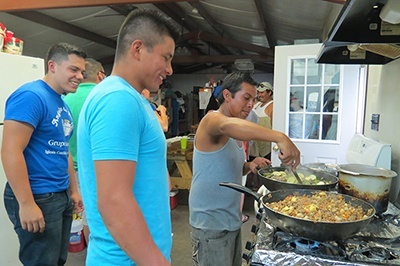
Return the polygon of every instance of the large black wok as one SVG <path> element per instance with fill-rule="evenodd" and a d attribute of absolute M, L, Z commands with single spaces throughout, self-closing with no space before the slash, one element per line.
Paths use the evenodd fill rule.
<path fill-rule="evenodd" d="M 234 189 L 240 192 L 248 194 L 252 196 L 261 203 L 272 224 L 284 231 L 306 238 L 318 241 L 339 240 L 343 240 L 360 231 L 369 224 L 375 213 L 374 207 L 366 201 L 353 197 L 347 195 L 343 195 L 345 201 L 353 206 L 361 206 L 364 212 L 368 210 L 373 210 L 371 215 L 366 218 L 365 219 L 353 222 L 314 222 L 310 220 L 302 219 L 293 217 L 276 212 L 267 206 L 266 203 L 276 202 L 282 200 L 287 196 L 297 193 L 300 195 L 310 195 L 316 191 L 307 189 L 301 190 L 293 189 L 272 191 L 263 196 L 246 187 L 233 183 L 220 183 L 220 185 Z M 337 193 L 335 192 L 325 192 L 328 193 Z"/>
<path fill-rule="evenodd" d="M 321 185 L 299 184 L 295 184 L 281 181 L 272 179 L 267 176 L 273 173 L 271 172 L 278 171 L 288 171 L 288 168 L 282 167 L 269 167 L 271 166 L 260 169 L 258 172 L 259 178 L 261 182 L 268 190 L 272 191 L 286 189 L 302 189 L 329 190 L 334 190 L 338 182 L 338 178 L 335 176 L 326 172 L 312 169 L 304 166 L 297 166 L 297 172 L 303 174 L 307 176 L 312 174 L 318 177 L 318 179 L 323 181 L 326 183 Z"/>

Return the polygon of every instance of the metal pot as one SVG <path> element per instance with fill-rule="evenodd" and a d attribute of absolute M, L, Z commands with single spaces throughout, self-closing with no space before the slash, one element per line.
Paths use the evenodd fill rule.
<path fill-rule="evenodd" d="M 362 199 L 372 204 L 375 208 L 377 214 L 381 214 L 387 210 L 392 178 L 396 176 L 396 172 L 390 170 L 362 164 L 344 164 L 338 166 L 339 176 L 339 184 L 338 188 L 339 192 Z"/>
<path fill-rule="evenodd" d="M 263 175 L 269 173 L 276 171 L 284 171 L 288 169 L 284 167 L 266 167 L 259 170 L 258 173 L 261 182 L 267 189 L 271 191 L 285 189 L 308 189 L 327 190 L 331 190 L 335 189 L 337 183 L 339 182 L 337 177 L 326 172 L 321 171 L 313 169 L 303 166 L 297 166 L 297 172 L 303 174 L 307 176 L 312 174 L 316 176 L 320 179 L 326 182 L 326 184 L 320 185 L 295 184 L 285 182 L 272 179 Z"/>
<path fill-rule="evenodd" d="M 297 193 L 300 195 L 310 195 L 319 190 L 302 189 L 296 189 L 278 190 L 270 192 L 263 196 L 246 187 L 233 183 L 220 183 L 220 185 L 234 189 L 238 191 L 252 196 L 261 203 L 272 224 L 284 231 L 306 238 L 318 241 L 343 240 L 360 231 L 369 224 L 375 213 L 373 206 L 366 201 L 353 197 L 347 195 L 343 195 L 345 201 L 353 206 L 361 206 L 366 214 L 368 210 L 372 210 L 372 214 L 364 219 L 352 222 L 316 222 L 309 220 L 297 218 L 282 214 L 270 208 L 265 204 L 275 202 L 285 199 L 288 195 L 292 195 Z M 336 192 L 325 192 L 328 193 L 338 193 Z"/>

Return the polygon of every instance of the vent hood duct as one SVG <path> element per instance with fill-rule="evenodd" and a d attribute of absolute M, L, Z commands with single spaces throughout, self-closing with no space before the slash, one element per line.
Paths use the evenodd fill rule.
<path fill-rule="evenodd" d="M 381 19 L 380 15 L 385 19 L 385 14 L 389 14 L 390 20 L 397 19 L 398 14 L 400 19 L 400 10 L 388 10 L 389 4 L 382 16 L 381 12 L 384 6 L 392 0 L 347 0 L 333 26 L 330 31 L 327 39 L 323 44 L 317 58 L 317 63 L 340 64 L 385 64 L 400 57 L 400 24 L 393 24 Z"/>

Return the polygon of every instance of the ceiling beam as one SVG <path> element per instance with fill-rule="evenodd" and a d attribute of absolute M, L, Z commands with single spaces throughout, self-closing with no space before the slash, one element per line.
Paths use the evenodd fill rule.
<path fill-rule="evenodd" d="M 260 55 L 198 55 L 200 56 L 195 55 L 181 56 L 178 55 L 173 57 L 172 62 L 174 64 L 182 64 L 189 63 L 187 64 L 201 63 L 221 63 L 219 64 L 228 63 L 232 63 L 237 59 L 250 59 L 254 62 L 271 63 L 273 63 L 274 59 L 272 56 Z"/>
<path fill-rule="evenodd" d="M 168 16 L 172 18 L 172 19 L 190 32 L 195 31 L 199 31 L 200 27 L 192 18 L 185 13 L 185 12 L 178 4 L 174 3 L 160 3 L 158 4 L 154 4 L 154 5 Z M 224 47 L 220 45 L 216 44 L 210 42 L 209 45 L 216 51 L 221 54 L 229 54 L 230 52 L 229 50 Z M 183 30 L 181 34 L 183 35 Z"/>
<path fill-rule="evenodd" d="M 275 47 L 277 43 L 276 39 L 271 32 L 270 28 L 272 28 L 273 27 L 268 27 L 266 22 L 266 18 L 263 11 L 264 10 L 262 6 L 261 0 L 254 0 L 258 14 L 260 18 L 261 24 L 265 34 L 270 48 L 274 48 Z"/>
<path fill-rule="evenodd" d="M 159 9 L 165 14 L 171 18 L 177 23 L 183 27 L 190 31 L 195 30 L 188 22 L 192 22 L 190 18 L 191 17 L 186 17 L 183 10 L 177 5 L 173 3 L 174 4 L 173 8 L 171 8 L 165 3 L 155 3 L 154 6 L 155 6 Z"/>
<path fill-rule="evenodd" d="M 236 40 L 208 33 L 204 31 L 197 31 L 199 32 L 194 32 L 188 33 L 183 35 L 184 38 L 188 40 L 193 39 L 198 39 L 206 42 L 217 43 L 227 47 L 230 47 L 239 49 L 253 52 L 264 55 L 271 56 L 274 54 L 273 49 L 268 48 Z"/>
<path fill-rule="evenodd" d="M 172 62 L 174 64 L 220 64 L 233 63 L 237 59 L 250 59 L 256 63 L 269 63 L 273 65 L 274 61 L 273 56 L 261 55 L 183 55 L 174 55 Z M 104 58 L 98 60 L 103 64 L 112 64 L 114 60 L 114 56 L 111 56 Z"/>
<path fill-rule="evenodd" d="M 47 0 L 22 0 L 18 1 L 12 0 L 0 0 L 0 11 L 6 11 L 29 10 L 49 9 L 58 8 L 65 8 L 78 7 L 97 6 L 112 5 L 129 4 L 138 4 L 149 3 L 172 2 L 182 2 L 199 1 L 197 0 L 172 0 L 168 1 L 154 0 L 55 0 L 51 1 Z"/>
<path fill-rule="evenodd" d="M 95 42 L 114 49 L 116 48 L 116 41 L 103 36 L 81 28 L 65 22 L 55 18 L 39 12 L 35 11 L 18 11 L 16 12 L 7 12 L 10 14 L 27 20 L 32 21 L 45 26 L 76 36 Z"/>
<path fill-rule="evenodd" d="M 185 74 L 190 74 L 199 71 L 204 71 L 204 70 L 217 67 L 217 66 L 221 64 L 198 64 L 194 65 L 187 66 L 179 65 L 173 65 L 173 69 L 174 73 Z"/>
<path fill-rule="evenodd" d="M 260 71 L 268 73 L 273 73 L 274 71 L 274 65 L 261 63 L 254 63 L 254 69 Z"/>
<path fill-rule="evenodd" d="M 347 1 L 345 0 L 323 0 L 323 1 L 335 3 L 344 5 Z"/>
<path fill-rule="evenodd" d="M 115 11 L 125 17 L 127 17 L 131 11 L 132 11 L 138 8 L 137 7 L 129 5 L 111 5 L 110 4 L 109 8 Z"/>
<path fill-rule="evenodd" d="M 224 36 L 229 36 L 229 33 L 225 31 L 221 25 L 212 17 L 202 5 L 198 2 L 192 2 L 194 3 L 190 3 L 190 4 L 192 7 L 197 9 L 199 13 L 204 19 L 219 35 Z"/>
<path fill-rule="evenodd" d="M 190 2 L 189 4 L 193 7 L 197 9 L 199 13 L 203 18 L 219 35 L 223 37 L 229 37 L 233 39 L 232 35 L 227 31 L 224 30 L 224 27 L 211 16 L 208 11 L 204 8 L 200 2 Z M 242 51 L 239 50 L 235 51 L 239 54 L 243 54 Z"/>

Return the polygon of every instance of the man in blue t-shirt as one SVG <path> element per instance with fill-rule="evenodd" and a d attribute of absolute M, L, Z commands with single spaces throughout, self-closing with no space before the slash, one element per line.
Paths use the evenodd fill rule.
<path fill-rule="evenodd" d="M 78 159 L 80 183 L 88 224 L 91 231 L 86 261 L 86 266 L 170 265 L 170 254 L 172 246 L 172 239 L 166 159 L 166 140 L 155 114 L 147 100 L 140 94 L 145 87 L 152 92 L 157 91 L 165 78 L 172 74 L 171 60 L 174 54 L 175 42 L 180 33 L 169 19 L 156 10 L 136 9 L 129 14 L 121 27 L 118 37 L 115 59 L 111 75 L 95 87 L 86 100 L 81 111 L 78 126 Z"/>
<path fill-rule="evenodd" d="M 69 155 L 69 141 L 73 128 L 73 122 L 69 108 L 60 96 L 75 91 L 82 80 L 85 69 L 85 63 L 86 53 L 78 47 L 64 43 L 58 43 L 49 49 L 46 60 L 48 70 L 44 78 L 24 84 L 9 96 L 6 103 L 1 156 L 7 180 L 4 195 L 5 208 L 18 236 L 20 245 L 19 258 L 23 265 L 63 265 L 67 259 L 70 232 L 73 210 L 80 213 L 83 209 L 82 201 L 77 189 L 74 177 L 72 159 Z"/>

